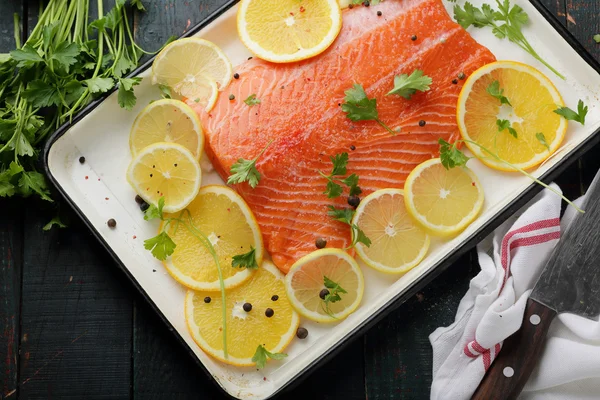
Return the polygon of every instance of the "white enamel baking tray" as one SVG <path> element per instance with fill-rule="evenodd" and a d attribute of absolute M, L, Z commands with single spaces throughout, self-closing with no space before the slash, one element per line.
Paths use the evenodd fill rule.
<path fill-rule="evenodd" d="M 46 169 L 51 181 L 78 212 L 133 282 L 191 353 L 227 394 L 239 399 L 266 399 L 279 392 L 331 355 L 350 339 L 356 336 L 421 288 L 534 195 L 540 188 L 519 174 L 494 171 L 473 160 L 468 165 L 478 174 L 485 191 L 485 204 L 481 216 L 458 236 L 450 240 L 434 242 L 427 257 L 420 265 L 401 277 L 386 276 L 364 267 L 366 289 L 362 303 L 358 310 L 339 324 L 323 326 L 303 320 L 301 324 L 311 332 L 306 340 L 295 340 L 286 351 L 290 356 L 281 362 L 270 362 L 265 369 L 231 367 L 210 358 L 192 341 L 184 319 L 184 290 L 143 247 L 143 240 L 155 235 L 157 226 L 143 220 L 143 216 L 134 200 L 135 193 L 125 179 L 125 172 L 131 158 L 128 143 L 129 130 L 138 112 L 151 101 L 159 98 L 159 91 L 150 85 L 150 79 L 144 79 L 140 86 L 136 87 L 137 105 L 133 111 L 125 111 L 118 106 L 116 92 L 90 105 L 69 124 L 60 128 L 48 142 L 44 153 Z M 531 64 L 545 73 L 561 92 L 567 105 L 574 109 L 579 99 L 583 99 L 590 107 L 585 127 L 571 122 L 561 151 L 533 173 L 549 181 L 598 140 L 600 123 L 600 78 L 598 65 L 536 1 L 516 0 L 530 16 L 530 22 L 523 32 L 540 55 L 567 77 L 564 82 L 514 44 L 495 38 L 488 29 L 469 29 L 474 38 L 493 52 L 499 60 L 510 59 Z M 237 7 L 234 0 L 187 34 L 207 38 L 221 47 L 236 66 L 251 55 L 238 39 L 235 18 Z M 203 158 L 204 184 L 224 183 Z M 149 78 L 149 63 L 137 70 L 133 75 Z M 109 229 L 105 221 L 113 217 L 118 221 L 117 229 Z M 78 163 L 79 156 L 85 156 L 85 164 Z M 453 3 L 447 3 L 450 14 Z"/>

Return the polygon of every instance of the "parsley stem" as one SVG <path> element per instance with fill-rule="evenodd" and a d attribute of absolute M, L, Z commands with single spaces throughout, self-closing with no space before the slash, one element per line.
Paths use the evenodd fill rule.
<path fill-rule="evenodd" d="M 19 49 L 21 48 L 21 44 L 20 31 L 21 31 L 20 26 L 20 22 L 19 15 L 16 13 L 13 14 L 14 30 L 14 36 L 16 48 Z"/>
<path fill-rule="evenodd" d="M 532 180 L 536 183 L 548 189 L 558 195 L 570 205 L 574 207 L 579 213 L 584 213 L 584 210 L 581 209 L 558 191 L 536 178 L 532 175 L 526 171 L 511 163 L 503 159 L 496 154 L 489 150 L 485 147 L 476 142 L 466 139 L 464 139 L 461 141 L 475 145 L 498 161 L 505 164 L 526 176 Z"/>
<path fill-rule="evenodd" d="M 396 134 L 396 132 L 395 132 L 391 129 L 384 123 L 378 118 L 376 118 L 375 121 L 377 122 L 384 128 L 393 135 L 395 136 Z"/>

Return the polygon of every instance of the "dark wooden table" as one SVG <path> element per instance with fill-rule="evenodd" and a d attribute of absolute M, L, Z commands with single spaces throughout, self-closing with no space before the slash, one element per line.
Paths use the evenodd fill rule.
<path fill-rule="evenodd" d="M 217 399 L 224 398 L 176 341 L 81 222 L 73 214 L 68 229 L 45 232 L 41 229 L 55 211 L 39 201 L 0 200 L 0 399 Z M 478 271 L 475 252 L 471 252 L 450 268 L 422 292 L 396 310 L 363 337 L 357 339 L 339 355 L 309 377 L 295 390 L 293 398 L 328 399 L 423 399 L 429 396 L 432 356 L 428 336 L 436 327 L 451 324 L 458 304 L 468 286 L 468 282 Z M 179 35 L 217 9 L 223 0 L 144 0 L 148 12 L 134 16 L 138 43 L 150 49 L 156 48 L 171 35 Z M 596 58 L 600 60 L 600 46 L 594 43 L 592 35 L 600 32 L 600 0 L 545 0 L 545 5 Z M 25 16 L 25 31 L 34 27 L 38 2 L 24 0 L 0 0 L 0 53 L 14 48 L 12 16 L 15 12 Z M 576 197 L 583 192 L 600 165 L 600 147 L 596 147 L 561 175 L 558 182 L 570 197 Z M 105 1 L 105 10 L 109 9 L 113 1 Z"/>

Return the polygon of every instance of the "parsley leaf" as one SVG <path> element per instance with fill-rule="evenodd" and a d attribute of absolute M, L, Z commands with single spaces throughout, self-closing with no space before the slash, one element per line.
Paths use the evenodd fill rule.
<path fill-rule="evenodd" d="M 61 104 L 61 99 L 57 88 L 41 80 L 35 80 L 28 83 L 27 88 L 23 93 L 23 96 L 36 107 L 47 107 Z"/>
<path fill-rule="evenodd" d="M 162 220 L 164 219 L 163 214 L 163 210 L 165 202 L 165 201 L 164 197 L 160 197 L 157 205 L 151 204 L 144 214 L 144 220 L 149 221 L 147 220 L 158 219 Z"/>
<path fill-rule="evenodd" d="M 251 250 L 247 253 L 233 256 L 232 261 L 232 267 L 251 269 L 257 269 L 259 266 L 256 260 L 256 249 L 251 246 Z"/>
<path fill-rule="evenodd" d="M 54 217 L 42 228 L 44 231 L 48 231 L 52 229 L 52 227 L 56 225 L 57 227 L 61 228 L 65 228 L 68 226 L 62 222 L 59 215 L 58 217 L 58 215 Z"/>
<path fill-rule="evenodd" d="M 508 130 L 509 134 L 511 134 L 514 138 L 518 138 L 518 135 L 515 129 L 511 127 L 511 124 L 509 120 L 503 120 L 497 119 L 496 122 L 498 129 L 499 133 L 505 130 Z"/>
<path fill-rule="evenodd" d="M 329 157 L 333 165 L 332 171 L 329 175 L 325 175 L 322 171 L 318 171 L 320 175 L 328 180 L 326 190 L 322 193 L 327 195 L 330 198 L 336 198 L 343 194 L 343 187 L 334 181 L 341 182 L 350 188 L 350 196 L 362 193 L 362 191 L 358 185 L 359 176 L 355 174 L 353 174 L 343 179 L 337 178 L 344 175 L 347 173 L 348 153 L 345 152 Z"/>
<path fill-rule="evenodd" d="M 272 144 L 273 140 L 270 140 L 263 150 L 252 160 L 248 160 L 241 158 L 231 166 L 230 171 L 232 175 L 228 176 L 227 184 L 236 184 L 246 182 L 253 188 L 257 186 L 261 178 L 261 174 L 256 167 L 256 163 L 259 157 L 261 157 L 268 147 Z"/>
<path fill-rule="evenodd" d="M 366 94 L 362 85 L 354 84 L 353 87 L 345 91 L 344 103 L 341 106 L 342 111 L 346 113 L 348 118 L 352 121 L 368 121 L 370 120 L 375 121 L 393 135 L 397 134 L 380 120 L 378 115 L 376 99 L 369 99 Z"/>
<path fill-rule="evenodd" d="M 343 152 L 334 156 L 330 156 L 330 159 L 333 165 L 333 170 L 332 168 L 331 176 L 344 175 L 347 173 L 347 164 L 349 160 L 348 152 Z"/>
<path fill-rule="evenodd" d="M 404 74 L 394 77 L 394 87 L 387 95 L 395 94 L 403 97 L 406 99 L 411 99 L 412 95 L 418 90 L 422 92 L 429 91 L 433 80 L 429 77 L 424 75 L 422 70 L 416 69 L 410 75 Z"/>
<path fill-rule="evenodd" d="M 51 59 L 57 61 L 61 65 L 68 71 L 69 67 L 77 62 L 77 57 L 80 53 L 80 48 L 76 43 L 62 42 L 55 48 L 52 54 Z"/>
<path fill-rule="evenodd" d="M 324 286 L 328 289 L 330 293 L 326 295 L 324 301 L 334 303 L 341 300 L 340 294 L 347 294 L 347 291 L 344 289 L 337 283 L 333 281 L 326 276 L 323 276 L 324 280 Z"/>
<path fill-rule="evenodd" d="M 247 97 L 244 101 L 247 105 L 252 107 L 252 106 L 260 104 L 261 102 L 260 100 L 256 98 L 256 94 L 253 94 Z"/>
<path fill-rule="evenodd" d="M 91 93 L 95 93 L 106 92 L 112 88 L 114 84 L 114 82 L 112 78 L 95 77 L 95 78 L 88 79 L 84 81 L 88 88 Z"/>
<path fill-rule="evenodd" d="M 546 147 L 549 152 L 550 150 L 550 149 L 549 145 L 546 140 L 545 136 L 542 132 L 538 132 L 535 136 L 538 141 L 544 146 Z"/>
<path fill-rule="evenodd" d="M 440 145 L 440 159 L 442 164 L 447 170 L 459 166 L 463 166 L 467 163 L 470 158 L 457 148 L 456 143 L 452 144 L 452 145 L 443 139 L 441 138 L 437 141 Z"/>
<path fill-rule="evenodd" d="M 146 10 L 141 0 L 131 0 L 130 3 L 133 8 L 133 6 L 137 7 L 137 10 L 140 11 L 146 11 Z"/>
<path fill-rule="evenodd" d="M 267 362 L 267 358 L 274 360 L 281 360 L 287 357 L 287 354 L 283 353 L 272 353 L 267 350 L 264 346 L 260 345 L 257 348 L 255 353 L 252 358 L 252 361 L 256 363 L 256 368 L 261 369 L 265 367 Z"/>
<path fill-rule="evenodd" d="M 505 90 L 500 88 L 499 80 L 495 80 L 487 87 L 486 91 L 492 96 L 500 101 L 501 105 L 504 104 L 508 104 L 506 105 L 512 106 L 512 105 L 508 99 L 508 98 L 503 95 L 504 91 Z"/>
<path fill-rule="evenodd" d="M 26 197 L 30 195 L 35 192 L 37 194 L 44 200 L 51 202 L 54 202 L 49 196 L 50 192 L 47 188 L 47 185 L 43 175 L 35 171 L 23 171 L 20 178 L 18 183 L 21 193 Z"/>
<path fill-rule="evenodd" d="M 171 99 L 172 97 L 171 89 L 168 86 L 159 84 L 158 87 L 161 93 L 162 98 Z"/>
<path fill-rule="evenodd" d="M 28 44 L 26 44 L 20 49 L 14 50 L 9 53 L 12 59 L 18 62 L 17 66 L 21 68 L 22 67 L 28 67 L 32 66 L 37 63 L 43 62 L 44 60 L 38 53 L 35 49 Z"/>
<path fill-rule="evenodd" d="M 136 77 L 134 78 L 119 78 L 118 102 L 121 107 L 125 109 L 130 110 L 135 106 L 136 102 L 136 97 L 134 93 L 133 86 L 139 85 L 141 81 L 141 78 Z"/>
<path fill-rule="evenodd" d="M 561 107 L 553 111 L 557 114 L 562 116 L 566 119 L 576 121 L 583 125 L 585 124 L 585 120 L 588 110 L 588 106 L 585 105 L 582 100 L 579 100 L 578 105 L 578 111 L 576 112 L 567 107 Z"/>
<path fill-rule="evenodd" d="M 144 246 L 146 250 L 150 250 L 153 256 L 159 260 L 164 261 L 168 257 L 173 254 L 176 247 L 176 245 L 171 238 L 166 232 L 164 231 L 154 237 L 144 241 Z"/>
<path fill-rule="evenodd" d="M 357 225 L 352 223 L 352 219 L 355 213 L 355 210 L 347 208 L 343 208 L 339 209 L 332 205 L 328 205 L 328 215 L 334 219 L 338 221 L 342 222 L 350 226 L 352 235 L 352 242 L 349 248 L 355 247 L 359 243 L 363 243 L 366 247 L 370 247 L 371 241 L 361 229 Z"/>

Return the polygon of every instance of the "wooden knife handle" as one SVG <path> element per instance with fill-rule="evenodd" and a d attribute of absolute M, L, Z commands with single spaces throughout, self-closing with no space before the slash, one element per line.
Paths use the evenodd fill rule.
<path fill-rule="evenodd" d="M 498 356 L 493 362 L 474 394 L 471 400 L 509 400 L 516 399 L 522 390 L 530 375 L 536 365 L 544 345 L 546 336 L 551 323 L 556 315 L 555 311 L 530 298 L 527 303 L 521 328 L 515 333 L 504 341 L 502 348 Z"/>

